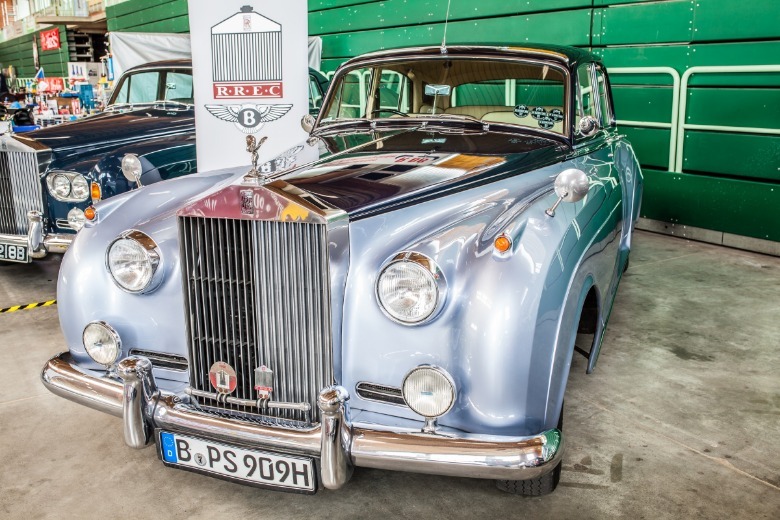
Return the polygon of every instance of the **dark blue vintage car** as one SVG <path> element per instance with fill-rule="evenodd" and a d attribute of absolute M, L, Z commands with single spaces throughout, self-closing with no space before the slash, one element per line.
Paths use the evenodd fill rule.
<path fill-rule="evenodd" d="M 84 211 L 93 203 L 137 187 L 122 171 L 123 159 L 126 167 L 141 167 L 141 184 L 149 184 L 197 172 L 195 141 L 192 68 L 189 59 L 146 64 L 129 70 L 121 77 L 104 113 L 80 121 L 43 129 L 23 135 L 8 135 L 0 137 L 0 261 L 28 262 L 52 252 L 61 253 L 68 249 L 77 231 L 85 224 Z M 316 113 L 327 88 L 327 78 L 310 68 L 310 111 Z"/>

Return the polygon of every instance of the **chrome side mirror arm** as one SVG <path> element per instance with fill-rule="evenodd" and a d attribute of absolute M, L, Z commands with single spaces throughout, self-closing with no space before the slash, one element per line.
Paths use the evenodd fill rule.
<path fill-rule="evenodd" d="M 554 217 L 557 209 L 561 202 L 576 202 L 581 200 L 588 194 L 589 188 L 589 180 L 587 176 L 583 171 L 573 168 L 562 171 L 556 178 L 554 185 L 555 192 L 558 198 L 552 207 L 544 211 L 550 217 Z"/>

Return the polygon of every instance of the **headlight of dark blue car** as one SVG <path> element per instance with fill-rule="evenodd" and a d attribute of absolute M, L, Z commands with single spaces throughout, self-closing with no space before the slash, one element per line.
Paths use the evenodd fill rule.
<path fill-rule="evenodd" d="M 56 200 L 64 202 L 81 202 L 87 199 L 90 193 L 89 184 L 83 175 L 76 172 L 62 171 L 52 171 L 47 175 L 46 180 L 48 188 L 50 193 Z"/>

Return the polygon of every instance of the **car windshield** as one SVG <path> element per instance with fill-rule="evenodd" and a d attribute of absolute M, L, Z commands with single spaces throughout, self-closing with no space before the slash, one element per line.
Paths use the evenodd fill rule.
<path fill-rule="evenodd" d="M 123 76 L 110 101 L 109 106 L 134 105 L 150 104 L 160 102 L 168 102 L 174 104 L 193 104 L 193 83 L 191 70 L 186 69 L 179 70 L 154 70 L 140 71 Z"/>
<path fill-rule="evenodd" d="M 332 90 L 333 94 L 320 122 L 323 127 L 340 121 L 363 120 L 455 120 L 508 124 L 563 134 L 567 133 L 566 109 L 567 85 L 564 69 L 554 65 L 520 60 L 459 58 L 443 57 L 432 59 L 422 59 L 378 64 L 353 69 L 336 80 Z"/>

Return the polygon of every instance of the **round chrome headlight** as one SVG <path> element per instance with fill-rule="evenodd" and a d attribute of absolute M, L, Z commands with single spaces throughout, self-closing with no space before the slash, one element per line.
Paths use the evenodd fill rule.
<path fill-rule="evenodd" d="M 122 234 L 109 247 L 107 253 L 107 267 L 114 281 L 119 287 L 128 292 L 135 293 L 148 292 L 156 287 L 155 278 L 161 259 L 160 251 L 156 243 L 147 235 L 139 231 L 134 230 Z"/>
<path fill-rule="evenodd" d="M 405 377 L 402 386 L 402 395 L 407 405 L 416 413 L 426 418 L 433 419 L 445 414 L 454 406 L 456 392 L 453 380 L 443 369 L 432 365 L 421 365 L 411 370 Z"/>
<path fill-rule="evenodd" d="M 104 322 L 100 321 L 96 321 L 88 324 L 85 328 L 82 335 L 83 344 L 87 353 L 93 360 L 102 365 L 109 366 L 113 364 L 117 359 L 121 351 L 121 341 L 119 335 L 111 326 Z"/>
<path fill-rule="evenodd" d="M 67 198 L 71 193 L 71 182 L 69 178 L 64 174 L 57 174 L 53 176 L 51 185 L 53 194 L 63 199 Z"/>
<path fill-rule="evenodd" d="M 73 208 L 68 212 L 67 219 L 72 229 L 78 231 L 82 229 L 86 222 L 86 218 L 84 213 L 81 209 L 77 208 Z"/>
<path fill-rule="evenodd" d="M 89 186 L 85 177 L 78 172 L 53 170 L 48 173 L 46 177 L 46 182 L 50 193 L 55 199 L 65 202 L 80 202 L 86 200 L 89 196 Z"/>
<path fill-rule="evenodd" d="M 377 296 L 381 309 L 393 320 L 408 325 L 420 323 L 432 316 L 444 298 L 445 283 L 443 275 L 434 261 L 421 253 L 404 252 L 393 258 L 383 269 L 378 278 L 376 289 Z"/>
<path fill-rule="evenodd" d="M 90 193 L 89 184 L 82 174 L 77 174 L 72 177 L 71 182 L 71 197 L 75 199 L 82 200 L 86 200 L 89 196 Z"/>
<path fill-rule="evenodd" d="M 132 182 L 138 182 L 142 173 L 142 165 L 141 161 L 137 155 L 129 153 L 122 158 L 121 165 L 122 172 L 127 179 Z"/>

